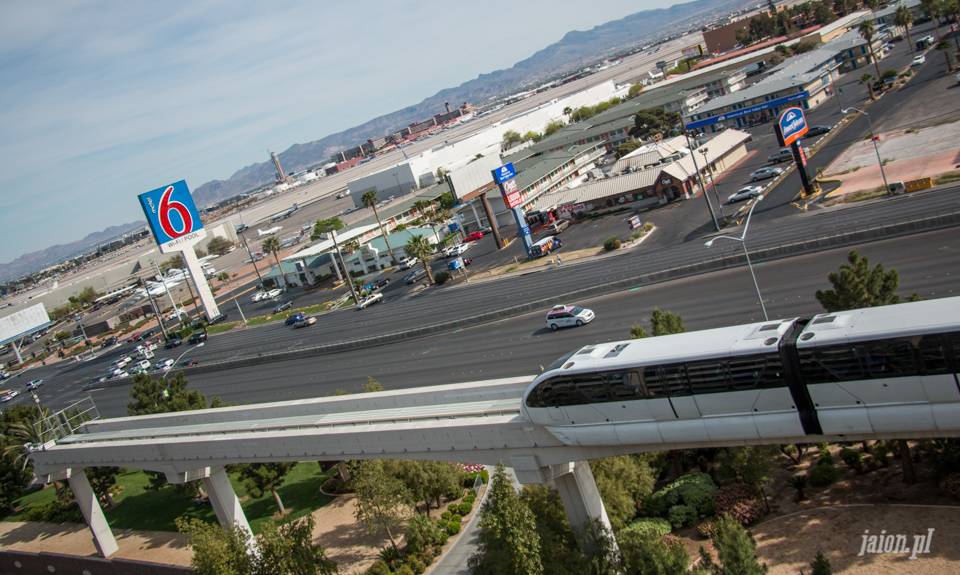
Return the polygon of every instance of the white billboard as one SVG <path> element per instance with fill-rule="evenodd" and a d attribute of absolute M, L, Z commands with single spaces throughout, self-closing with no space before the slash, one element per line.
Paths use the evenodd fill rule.
<path fill-rule="evenodd" d="M 450 172 L 447 176 L 451 183 L 451 187 L 455 197 L 459 201 L 469 194 L 494 182 L 490 171 L 501 166 L 502 162 L 498 154 L 481 157 L 476 160 Z"/>
<path fill-rule="evenodd" d="M 20 337 L 31 333 L 52 323 L 42 302 L 35 305 L 0 319 L 0 343 L 5 343 Z"/>

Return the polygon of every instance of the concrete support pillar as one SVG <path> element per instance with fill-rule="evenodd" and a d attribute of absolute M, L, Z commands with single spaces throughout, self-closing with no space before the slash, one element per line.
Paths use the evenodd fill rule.
<path fill-rule="evenodd" d="M 202 484 L 215 511 L 218 520 L 222 527 L 227 527 L 236 524 L 250 532 L 250 527 L 224 468 L 211 469 L 209 475 L 201 479 Z"/>
<path fill-rule="evenodd" d="M 200 299 L 208 319 L 212 319 L 220 314 L 215 300 L 205 276 L 201 265 L 194 251 L 193 247 L 189 247 L 181 252 L 185 263 L 191 275 L 190 281 L 192 281 L 197 290 Z"/>
<path fill-rule="evenodd" d="M 474 202 L 469 203 L 471 209 L 476 223 L 478 228 L 482 226 L 481 218 L 476 208 L 476 203 Z"/>
<path fill-rule="evenodd" d="M 593 521 L 598 520 L 608 532 L 612 534 L 612 529 L 595 481 L 594 477 L 587 461 L 573 463 L 571 472 L 556 477 L 554 481 L 569 520 L 572 526 L 583 528 L 588 527 Z"/>
<path fill-rule="evenodd" d="M 93 491 L 83 469 L 72 468 L 69 473 L 68 482 L 74 494 L 85 520 L 93 535 L 95 545 L 101 557 L 106 558 L 117 552 L 119 547 L 106 520 L 96 495 Z"/>
<path fill-rule="evenodd" d="M 612 535 L 612 529 L 588 461 L 582 461 L 556 465 L 540 466 L 536 455 L 511 457 L 511 462 L 518 481 L 523 484 L 554 482 L 562 501 L 571 526 L 575 529 L 589 528 L 597 520 Z"/>

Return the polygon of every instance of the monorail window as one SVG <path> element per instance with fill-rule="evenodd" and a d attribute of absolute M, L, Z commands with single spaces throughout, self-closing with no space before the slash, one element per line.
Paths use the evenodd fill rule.
<path fill-rule="evenodd" d="M 624 372 L 609 372 L 605 373 L 605 377 L 611 399 L 611 401 L 625 401 L 643 399 L 644 395 L 643 391 L 640 386 L 638 373 L 634 371 L 626 371 Z"/>
<path fill-rule="evenodd" d="M 657 373 L 660 379 L 662 387 L 673 397 L 691 395 L 689 387 L 687 383 L 685 370 L 683 364 L 674 364 L 661 366 L 657 369 Z"/>
<path fill-rule="evenodd" d="M 764 373 L 766 363 L 766 359 L 762 357 L 752 356 L 731 358 L 729 362 L 729 371 L 731 379 L 731 383 L 734 390 L 743 390 L 754 389 L 758 387 L 764 387 L 761 381 L 761 377 Z"/>
<path fill-rule="evenodd" d="M 949 354 L 946 348 L 946 338 L 938 334 L 923 336 L 920 340 L 918 346 L 923 366 L 924 373 L 932 375 L 950 373 L 949 364 Z"/>
<path fill-rule="evenodd" d="M 710 361 L 691 362 L 686 364 L 686 368 L 689 381 L 694 394 L 700 394 L 724 392 L 728 390 L 727 380 L 725 370 L 722 362 L 714 360 Z"/>
<path fill-rule="evenodd" d="M 845 346 L 832 346 L 830 347 L 798 350 L 801 367 L 801 373 L 805 383 L 829 383 L 833 382 L 863 379 L 864 377 L 857 348 Z"/>
<path fill-rule="evenodd" d="M 865 353 L 866 363 L 872 377 L 881 378 L 899 377 L 917 374 L 912 346 L 908 340 L 896 340 L 898 341 L 883 342 L 866 346 Z"/>
<path fill-rule="evenodd" d="M 589 402 L 586 396 L 582 394 L 570 379 L 566 378 L 557 378 L 557 380 L 552 382 L 553 384 L 555 402 L 553 405 L 565 406 L 585 404 Z"/>
<path fill-rule="evenodd" d="M 960 333 L 953 333 L 951 334 L 947 334 L 947 338 L 952 348 L 953 371 L 960 371 Z"/>
<path fill-rule="evenodd" d="M 570 376 L 573 384 L 579 392 L 583 395 L 585 399 L 592 403 L 605 402 L 609 400 L 607 391 L 602 374 L 596 373 L 590 373 L 586 374 L 574 374 Z"/>

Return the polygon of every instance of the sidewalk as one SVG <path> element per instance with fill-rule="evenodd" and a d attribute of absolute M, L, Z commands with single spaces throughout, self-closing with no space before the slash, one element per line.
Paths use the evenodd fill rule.
<path fill-rule="evenodd" d="M 960 121 L 908 132 L 903 130 L 881 134 L 877 145 L 882 159 L 887 162 L 882 173 L 872 141 L 867 140 L 856 143 L 842 153 L 825 169 L 823 178 L 841 180 L 840 190 L 830 196 L 835 197 L 860 191 L 880 188 L 884 185 L 883 174 L 889 183 L 930 177 L 960 169 Z"/>

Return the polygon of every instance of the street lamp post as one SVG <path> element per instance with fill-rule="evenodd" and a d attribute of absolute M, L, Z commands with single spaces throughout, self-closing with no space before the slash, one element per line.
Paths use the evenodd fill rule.
<path fill-rule="evenodd" d="M 165 380 L 167 376 L 179 362 L 186 354 L 205 345 L 205 342 L 202 342 L 194 347 L 190 348 L 185 351 L 175 360 L 173 365 L 165 372 L 161 378 Z M 169 386 L 169 381 L 165 387 L 163 392 L 164 398 L 168 398 L 169 396 L 168 390 Z"/>
<path fill-rule="evenodd" d="M 722 203 L 720 200 L 716 187 L 715 179 L 710 172 L 710 185 L 712 185 L 715 198 L 718 204 L 718 208 L 720 215 L 721 222 L 724 218 L 724 215 L 722 209 Z M 703 157 L 705 168 L 709 165 L 707 161 L 706 155 L 708 151 L 708 147 L 703 147 L 696 150 L 703 155 Z M 706 190 L 703 191 L 706 193 Z"/>
<path fill-rule="evenodd" d="M 876 135 L 873 130 L 869 114 L 861 109 L 854 107 L 853 107 L 842 110 L 845 115 L 851 110 L 855 110 L 867 116 L 871 139 L 873 143 L 878 160 L 882 177 L 884 182 L 884 187 L 888 196 L 890 193 L 890 189 L 886 179 L 882 161 L 876 141 Z"/>
<path fill-rule="evenodd" d="M 757 197 L 748 214 L 741 237 L 739 238 L 724 235 L 718 236 L 705 243 L 706 247 L 711 247 L 713 243 L 716 239 L 727 239 L 740 242 L 742 246 L 751 275 L 754 283 L 758 298 L 763 314 L 765 321 L 769 320 L 763 301 L 761 293 L 754 273 L 745 242 L 745 238 L 753 211 L 763 198 L 763 195 Z"/>
<path fill-rule="evenodd" d="M 692 145 L 690 141 L 690 136 L 681 117 L 681 127 L 686 138 L 695 169 L 698 180 L 709 210 L 717 231 L 720 231 L 720 227 L 710 201 L 709 200 L 709 196 L 704 185 L 700 171 L 696 161 L 696 154 L 693 153 Z"/>

